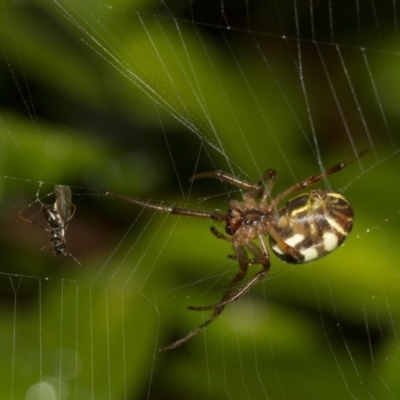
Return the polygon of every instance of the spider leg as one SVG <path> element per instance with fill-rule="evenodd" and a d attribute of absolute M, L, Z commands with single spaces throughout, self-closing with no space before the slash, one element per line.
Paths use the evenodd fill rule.
<path fill-rule="evenodd" d="M 257 198 L 262 195 L 264 200 L 270 193 L 275 182 L 277 175 L 275 170 L 271 169 L 267 169 L 260 180 L 255 184 L 246 181 L 238 178 L 230 174 L 220 170 L 215 171 L 211 172 L 207 172 L 194 175 L 190 179 L 191 182 L 198 179 L 209 178 L 215 178 L 247 190 L 247 192 L 242 196 L 249 198 Z M 263 183 L 267 181 L 267 184 L 265 188 L 263 187 Z"/>
<path fill-rule="evenodd" d="M 218 305 L 214 308 L 214 312 L 203 323 L 183 337 L 172 343 L 166 346 L 161 348 L 160 351 L 164 351 L 173 349 L 179 346 L 184 343 L 188 340 L 202 331 L 208 325 L 212 322 L 221 314 L 225 307 L 224 305 Z M 239 281 L 243 279 L 246 274 L 249 264 L 242 261 L 240 265 L 240 271 L 236 274 L 221 300 L 219 304 L 224 302 L 226 298 L 230 295 L 232 288 L 236 286 Z M 236 250 L 240 253 L 243 258 L 243 260 L 247 258 L 244 248 L 242 246 L 238 246 Z"/>
<path fill-rule="evenodd" d="M 150 208 L 156 210 L 160 212 L 168 213 L 177 215 L 181 215 L 199 218 L 203 218 L 210 219 L 216 221 L 224 221 L 226 218 L 226 214 L 208 212 L 190 209 L 171 206 L 165 206 L 161 204 L 155 204 L 148 201 L 143 201 L 132 198 L 131 197 L 119 194 L 106 190 L 102 191 L 107 195 L 111 195 L 122 199 L 128 202 L 139 205 L 146 208 Z"/>
<path fill-rule="evenodd" d="M 203 323 L 183 337 L 172 343 L 159 349 L 159 351 L 166 351 L 174 349 L 178 347 L 205 329 L 205 327 L 209 325 L 212 322 L 220 315 L 223 310 L 223 306 L 222 308 L 215 309 L 214 313 L 206 320 Z"/>
<path fill-rule="evenodd" d="M 263 269 L 260 271 L 249 281 L 239 290 L 235 292 L 235 293 L 225 300 L 221 300 L 219 303 L 207 306 L 188 306 L 187 308 L 194 311 L 202 311 L 214 309 L 216 310 L 219 308 L 224 307 L 236 301 L 240 298 L 244 296 L 253 286 L 263 279 L 268 272 L 270 267 L 270 263 L 263 265 Z M 259 263 L 260 259 L 253 263 Z"/>
<path fill-rule="evenodd" d="M 209 178 L 215 178 L 220 180 L 242 188 L 244 189 L 259 191 L 259 184 L 253 184 L 244 180 L 238 178 L 233 175 L 220 170 L 216 171 L 200 173 L 193 176 L 188 180 L 191 182 L 198 179 Z"/>
<path fill-rule="evenodd" d="M 266 181 L 267 182 L 264 189 L 260 188 L 260 190 L 257 196 L 255 197 L 260 197 L 261 195 L 261 203 L 265 203 L 267 199 L 268 195 L 269 196 L 276 181 L 277 175 L 276 171 L 272 169 L 267 169 L 262 178 L 258 183 L 259 187 L 260 186 Z M 250 194 L 251 193 L 247 193 L 246 195 Z"/>
<path fill-rule="evenodd" d="M 212 306 L 201 308 L 203 307 L 189 307 L 187 308 L 198 310 L 196 309 L 203 310 L 211 308 L 215 310 L 203 323 L 183 337 L 172 343 L 159 349 L 161 351 L 167 351 L 178 347 L 202 331 L 221 314 L 227 304 L 229 304 L 237 300 L 248 292 L 250 288 L 262 279 L 268 272 L 270 266 L 268 254 L 265 259 L 255 260 L 258 262 L 263 261 L 263 268 L 241 289 L 233 295 L 232 294 L 233 289 L 245 276 L 249 265 L 253 263 L 253 260 L 249 260 L 246 254 L 244 247 L 240 246 L 236 248 L 238 255 L 238 259 L 240 263 L 240 271 L 236 274 L 221 300 L 218 304 Z"/>
<path fill-rule="evenodd" d="M 231 243 L 232 241 L 233 240 L 229 237 L 219 232 L 215 227 L 211 227 L 210 229 L 211 233 L 219 239 L 221 239 L 227 241 Z"/>
<path fill-rule="evenodd" d="M 355 156 L 348 159 L 334 166 L 323 172 L 318 175 L 312 176 L 300 182 L 289 188 L 274 198 L 271 204 L 274 208 L 285 198 L 290 194 L 296 191 L 313 185 L 325 177 L 326 177 L 345 168 L 347 165 L 358 159 L 367 153 L 368 149 L 362 151 Z"/>
<path fill-rule="evenodd" d="M 251 287 L 261 280 L 266 275 L 270 268 L 269 255 L 265 248 L 265 244 L 262 237 L 259 237 L 261 244 L 265 251 L 263 252 L 253 243 L 248 243 L 239 247 L 243 248 L 244 246 L 255 258 L 249 259 L 244 251 L 239 252 L 237 249 L 237 255 L 228 255 L 229 258 L 238 260 L 241 271 L 235 276 L 220 302 L 212 305 L 204 306 L 188 306 L 187 308 L 194 311 L 201 311 L 213 309 L 233 303 L 247 293 Z M 233 290 L 244 277 L 243 268 L 247 272 L 248 265 L 260 264 L 264 267 L 248 282 L 238 291 Z"/>
<path fill-rule="evenodd" d="M 284 241 L 281 236 L 277 234 L 275 230 L 271 227 L 269 227 L 268 233 L 270 237 L 272 237 L 275 241 L 278 246 L 284 253 L 288 254 L 293 257 L 293 258 L 299 262 L 300 262 L 305 259 L 303 254 L 302 254 L 297 250 L 285 242 Z"/>

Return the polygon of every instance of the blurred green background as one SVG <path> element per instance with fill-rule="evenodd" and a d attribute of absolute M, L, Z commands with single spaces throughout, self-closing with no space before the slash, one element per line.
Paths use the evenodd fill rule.
<path fill-rule="evenodd" d="M 399 222 L 398 90 L 400 75 L 395 11 L 377 1 L 354 11 L 346 2 L 304 2 L 244 1 L 107 1 L 37 1 L 3 3 L 0 24 L 0 199 L 1 303 L 0 398 L 30 399 L 244 399 L 371 399 L 400 398 L 399 371 L 399 264 L 395 253 Z M 159 354 L 158 348 L 186 334 L 209 315 L 186 310 L 187 305 L 215 304 L 237 270 L 237 264 L 225 256 L 233 250 L 209 233 L 210 222 L 155 213 L 103 194 L 103 189 L 154 201 L 205 210 L 228 209 L 231 198 L 240 198 L 240 190 L 209 180 L 188 183 L 193 173 L 222 169 L 256 182 L 268 166 L 279 172 L 275 193 L 366 148 L 371 152 L 328 180 L 333 188 L 344 191 L 354 206 L 357 224 L 343 247 L 328 257 L 303 266 L 289 266 L 272 257 L 272 268 L 266 280 L 238 303 L 230 306 L 205 332 L 174 351 Z M 67 248 L 83 264 L 79 266 L 71 257 L 53 257 L 51 249 L 47 232 L 18 218 L 18 212 L 43 224 L 37 194 L 44 203 L 52 203 L 53 184 L 70 184 L 77 211 L 67 230 Z"/>

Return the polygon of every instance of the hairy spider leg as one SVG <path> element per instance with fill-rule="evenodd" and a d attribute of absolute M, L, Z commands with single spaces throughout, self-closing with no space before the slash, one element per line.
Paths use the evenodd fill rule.
<path fill-rule="evenodd" d="M 263 265 L 262 263 L 263 267 L 259 272 L 255 274 L 253 278 L 247 282 L 244 286 L 240 288 L 240 290 L 234 292 L 231 296 L 224 300 L 222 300 L 218 303 L 212 305 L 204 306 L 187 306 L 188 309 L 194 311 L 203 311 L 215 309 L 226 306 L 236 301 L 249 292 L 251 288 L 265 277 L 270 268 L 270 263 Z M 253 260 L 249 260 L 252 261 L 248 264 L 262 264 L 259 262 L 253 262 Z"/>
<path fill-rule="evenodd" d="M 250 199 L 257 199 L 261 197 L 260 203 L 266 204 L 267 200 L 271 193 L 274 185 L 276 181 L 277 175 L 276 171 L 272 169 L 267 169 L 260 180 L 256 183 L 257 189 L 251 189 L 243 193 L 243 200 Z"/>
<path fill-rule="evenodd" d="M 223 306 L 222 308 L 216 308 L 213 314 L 203 323 L 183 337 L 172 343 L 159 349 L 159 351 L 166 351 L 174 349 L 180 346 L 187 341 L 202 331 L 212 322 L 220 315 L 223 310 Z"/>
<path fill-rule="evenodd" d="M 231 259 L 237 260 L 239 263 L 239 268 L 243 269 L 243 265 L 246 265 L 245 273 L 241 276 L 241 271 L 235 276 L 220 302 L 206 306 L 187 306 L 188 309 L 195 311 L 202 311 L 214 309 L 233 303 L 248 292 L 252 286 L 259 282 L 266 274 L 270 268 L 269 253 L 265 247 L 265 243 L 262 236 L 259 236 L 258 238 L 263 249 L 263 253 L 254 243 L 247 243 L 243 245 L 235 246 L 236 254 L 227 256 Z M 263 267 L 261 271 L 260 271 L 238 291 L 234 291 L 235 288 L 246 275 L 248 266 L 260 263 Z M 219 238 L 231 242 L 230 238 L 222 234 L 213 227 L 212 233 Z M 246 250 L 254 256 L 254 258 L 249 259 L 245 251 Z"/>
<path fill-rule="evenodd" d="M 190 209 L 181 208 L 173 206 L 167 206 L 156 204 L 146 201 L 137 200 L 128 196 L 122 195 L 111 191 L 105 190 L 105 194 L 120 198 L 128 202 L 142 206 L 148 208 L 154 209 L 160 212 L 193 217 L 210 219 L 214 221 L 226 221 L 226 214 L 211 212 L 201 211 Z"/>
<path fill-rule="evenodd" d="M 259 189 L 259 184 L 253 184 L 244 180 L 238 178 L 232 175 L 221 170 L 216 171 L 206 172 L 194 175 L 189 180 L 191 183 L 195 180 L 206 178 L 214 178 L 232 184 L 232 185 L 240 187 L 244 189 L 258 191 Z"/>
<path fill-rule="evenodd" d="M 266 169 L 268 170 L 264 173 L 263 178 L 258 184 L 260 187 L 266 180 L 267 182 L 263 191 L 262 192 L 261 203 L 265 203 L 267 202 L 267 198 L 271 196 L 271 193 L 277 177 L 277 173 L 275 170 L 271 169 Z M 259 189 L 262 190 L 262 188 Z"/>
<path fill-rule="evenodd" d="M 290 194 L 294 192 L 313 185 L 322 179 L 332 174 L 341 170 L 351 163 L 360 158 L 368 152 L 368 149 L 362 151 L 355 156 L 348 159 L 332 167 L 318 175 L 312 176 L 294 185 L 278 195 L 272 200 L 271 205 L 276 208 L 280 202 Z"/>
<path fill-rule="evenodd" d="M 243 194 L 245 198 L 257 198 L 263 195 L 262 200 L 266 199 L 269 195 L 275 182 L 277 174 L 273 169 L 267 169 L 260 180 L 255 184 L 253 184 L 245 180 L 240 179 L 230 174 L 220 170 L 208 172 L 197 174 L 193 176 L 188 180 L 191 182 L 198 179 L 209 178 L 214 178 L 229 183 L 233 185 L 247 190 L 247 192 Z M 262 186 L 265 181 L 268 181 L 265 187 Z"/>
<path fill-rule="evenodd" d="M 246 275 L 249 265 L 254 263 L 253 260 L 248 259 L 245 249 L 241 245 L 237 247 L 237 259 L 239 262 L 240 271 L 236 274 L 221 300 L 215 307 L 206 307 L 205 309 L 213 308 L 214 311 L 203 323 L 183 337 L 172 343 L 159 349 L 161 351 L 167 351 L 178 347 L 202 331 L 221 314 L 227 304 L 229 304 L 237 299 L 249 291 L 251 287 L 261 280 L 267 273 L 270 267 L 269 256 L 264 259 L 263 268 L 238 292 L 233 296 L 234 300 L 231 300 L 231 294 L 233 290 L 237 285 Z M 202 308 L 192 307 L 188 307 L 189 309 L 198 310 L 204 310 Z M 257 262 L 261 260 L 257 260 Z"/>

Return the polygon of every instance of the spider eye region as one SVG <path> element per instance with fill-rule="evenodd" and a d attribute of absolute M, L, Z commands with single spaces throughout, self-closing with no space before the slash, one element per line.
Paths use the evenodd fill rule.
<path fill-rule="evenodd" d="M 232 235 L 237 231 L 242 224 L 243 222 L 243 212 L 237 208 L 233 208 L 229 210 L 228 210 L 226 222 L 227 222 L 225 230 L 227 234 Z"/>
<path fill-rule="evenodd" d="M 276 235 L 287 245 L 294 249 L 298 256 L 294 256 L 287 251 L 282 244 L 281 247 L 274 238 L 270 236 L 270 243 L 272 250 L 278 258 L 289 263 L 303 263 L 310 262 L 323 257 L 333 251 L 341 245 L 351 231 L 353 225 L 354 215 L 352 207 L 346 198 L 341 194 L 332 190 L 316 189 L 292 198 L 279 212 L 279 218 L 275 228 Z"/>
<path fill-rule="evenodd" d="M 245 226 L 251 227 L 252 226 L 256 228 L 266 217 L 266 213 L 262 211 L 258 210 L 251 209 L 251 210 L 242 211 L 236 208 L 233 208 L 228 211 L 227 220 L 226 231 L 229 235 L 233 235 L 237 232 L 240 227 Z"/>

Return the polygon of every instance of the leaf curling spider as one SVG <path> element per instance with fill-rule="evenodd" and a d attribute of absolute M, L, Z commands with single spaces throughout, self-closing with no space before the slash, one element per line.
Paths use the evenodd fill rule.
<path fill-rule="evenodd" d="M 226 213 L 204 211 L 161 205 L 139 200 L 109 191 L 104 191 L 106 195 L 111 195 L 146 208 L 150 208 L 161 212 L 198 218 L 205 218 L 220 222 L 225 222 L 225 235 L 214 227 L 210 227 L 213 235 L 232 244 L 235 254 L 227 256 L 239 262 L 239 271 L 234 277 L 218 303 L 206 306 L 187 306 L 188 309 L 198 311 L 213 310 L 212 314 L 200 325 L 181 338 L 170 344 L 161 348 L 160 351 L 166 351 L 178 347 L 199 333 L 219 316 L 227 305 L 236 301 L 245 295 L 253 286 L 264 278 L 270 269 L 270 255 L 263 237 L 269 236 L 270 246 L 274 254 L 285 262 L 296 264 L 311 262 L 328 254 L 340 246 L 351 231 L 353 224 L 353 209 L 349 202 L 341 193 L 328 189 L 315 189 L 297 196 L 289 200 L 284 207 L 278 209 L 278 205 L 290 194 L 313 185 L 328 176 L 341 170 L 354 161 L 366 154 L 368 150 L 364 150 L 352 157 L 336 165 L 317 175 L 312 176 L 288 188 L 273 198 L 271 193 L 277 177 L 276 171 L 268 168 L 259 182 L 253 184 L 220 170 L 196 174 L 189 181 L 206 178 L 215 178 L 245 190 L 242 201 L 232 200 Z M 262 268 L 246 283 L 237 290 L 238 285 L 245 278 L 249 265 L 260 264 Z M 254 244 L 253 239 L 258 239 L 259 245 Z"/>
<path fill-rule="evenodd" d="M 81 265 L 79 261 L 70 253 L 66 250 L 66 231 L 68 224 L 74 216 L 76 209 L 75 205 L 72 202 L 72 196 L 70 187 L 65 185 L 55 185 L 54 188 L 55 200 L 54 204 L 43 204 L 39 198 L 39 194 L 40 186 L 36 196 L 38 201 L 41 205 L 41 208 L 43 215 L 46 220 L 48 227 L 45 227 L 39 223 L 26 218 L 22 214 L 22 209 L 18 214 L 21 219 L 32 224 L 38 225 L 48 233 L 50 237 L 50 244 L 43 246 L 41 251 L 51 245 L 53 246 L 53 255 L 55 256 L 60 255 L 69 256 L 76 262 Z"/>

